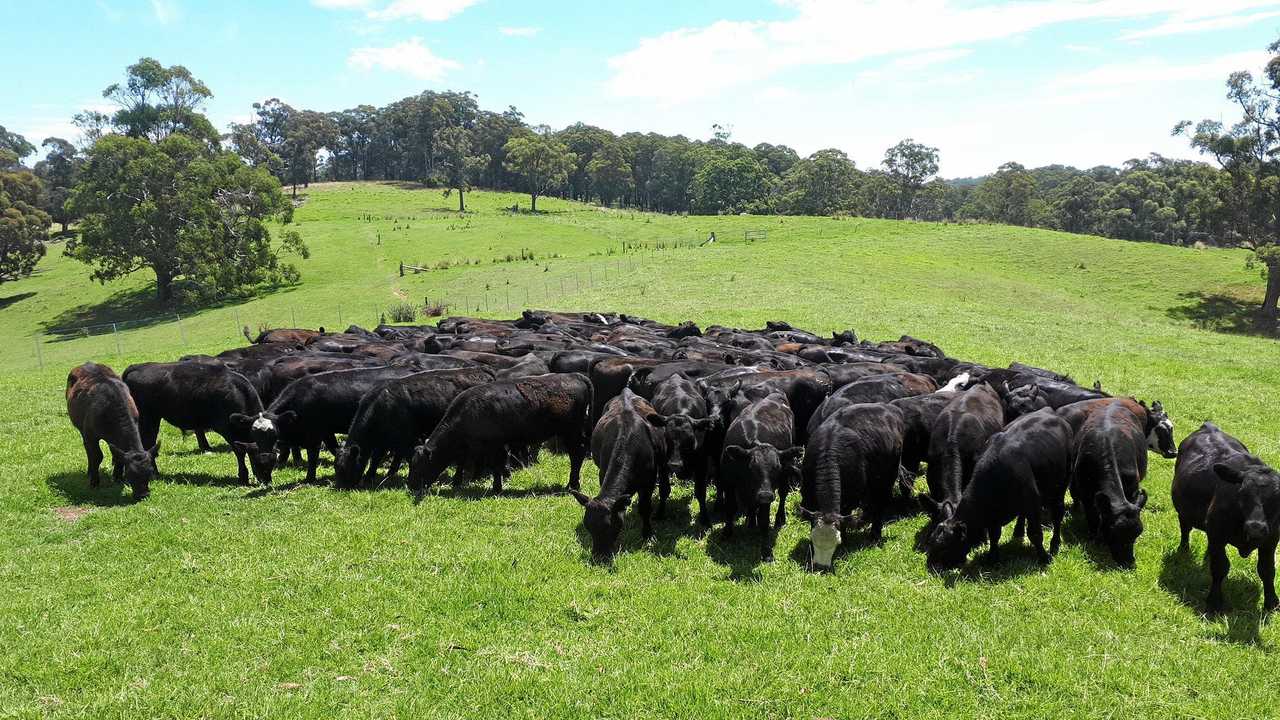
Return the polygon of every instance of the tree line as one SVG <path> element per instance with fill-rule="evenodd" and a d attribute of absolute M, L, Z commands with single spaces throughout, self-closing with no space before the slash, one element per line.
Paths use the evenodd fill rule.
<path fill-rule="evenodd" d="M 878 166 L 861 168 L 840 149 L 823 149 L 805 157 L 783 144 L 743 145 L 717 124 L 708 140 L 635 132 L 620 134 L 579 122 L 559 130 L 529 124 L 517 109 L 483 110 L 472 92 L 428 91 L 379 107 L 368 105 L 332 112 L 295 108 L 275 98 L 253 105 L 254 118 L 220 135 L 200 110 L 212 91 L 180 65 L 167 68 L 147 57 L 127 69 L 126 80 L 103 91 L 120 108 L 112 115 L 87 111 L 74 119 L 83 136 L 80 148 L 59 137 L 44 140 L 47 156 L 29 171 L 17 163 L 35 149 L 21 137 L 0 131 L 0 209 L 4 214 L 4 245 L 26 260 L 0 263 L 0 280 L 27 273 L 44 249 L 39 238 L 51 222 L 79 224 L 66 252 L 94 266 L 94 277 L 104 281 L 147 266 L 156 272 L 159 297 L 168 298 L 173 279 L 213 292 L 296 277 L 296 271 L 278 255 L 307 252 L 296 233 L 286 232 L 274 250 L 264 220 L 291 212 L 280 188 L 327 180 L 392 180 L 413 182 L 456 194 L 460 212 L 471 187 L 528 192 L 531 211 L 546 196 L 668 213 L 838 215 L 933 221 L 986 221 L 1172 244 L 1202 243 L 1250 247 L 1269 281 L 1263 311 L 1275 317 L 1280 286 L 1280 40 L 1262 79 L 1240 71 L 1228 79 L 1228 96 L 1241 107 L 1242 119 L 1230 128 L 1217 121 L 1183 122 L 1173 129 L 1214 163 L 1150 157 L 1086 169 L 1057 165 L 1029 169 L 1013 161 L 982 178 L 947 180 L 938 177 L 939 150 L 909 138 L 886 150 Z M 141 221 L 135 209 L 157 207 L 150 220 Z M 213 269 L 218 259 L 235 259 L 230 268 Z M 120 169 L 127 157 L 133 174 Z"/>

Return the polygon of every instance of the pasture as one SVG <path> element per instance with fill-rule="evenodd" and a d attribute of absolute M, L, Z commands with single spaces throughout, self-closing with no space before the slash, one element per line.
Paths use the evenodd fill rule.
<path fill-rule="evenodd" d="M 154 313 L 143 277 L 102 288 L 54 246 L 35 277 L 0 287 L 0 390 L 9 407 L 0 424 L 0 717 L 408 717 L 1035 717 L 1270 717 L 1280 686 L 1273 670 L 1280 629 L 1262 618 L 1254 560 L 1235 557 L 1226 589 L 1229 614 L 1204 617 L 1204 534 L 1193 535 L 1191 556 L 1175 554 L 1178 526 L 1168 495 L 1173 462 L 1152 457 L 1136 570 L 1117 570 L 1101 548 L 1082 543 L 1083 523 L 1069 514 L 1064 550 L 1043 570 L 1028 547 L 1008 548 L 1003 564 L 932 576 L 912 545 L 923 515 L 892 522 L 878 547 L 847 543 L 834 575 L 811 575 L 801 567 L 808 527 L 792 521 L 777 538 L 777 563 L 761 565 L 751 533 L 699 532 L 691 517 L 692 489 L 680 484 L 655 540 L 644 544 L 632 517 L 613 567 L 591 566 L 579 530 L 582 509 L 562 491 L 569 464 L 559 457 L 517 473 L 497 498 L 480 485 L 436 488 L 417 506 L 403 489 L 343 491 L 305 483 L 297 467 L 279 471 L 273 490 L 238 486 L 229 453 L 200 454 L 193 440 L 166 426 L 152 497 L 136 505 L 118 485 L 89 490 L 79 440 L 66 418 L 62 393 L 68 368 L 90 358 L 115 366 L 243 345 L 234 317 L 244 325 L 376 325 L 375 313 L 401 298 L 466 298 L 466 313 L 510 318 L 523 306 L 621 311 L 662 320 L 755 327 L 777 318 L 821 334 L 850 327 L 869 339 L 926 338 L 954 356 L 1001 367 L 1015 360 L 1101 381 L 1108 391 L 1164 401 L 1180 439 L 1210 418 L 1272 464 L 1280 463 L 1280 434 L 1274 414 L 1280 355 L 1273 339 L 1223 333 L 1222 298 L 1256 299 L 1262 288 L 1243 251 L 1191 250 L 1008 227 L 821 218 L 675 217 L 612 211 L 541 198 L 539 215 L 505 211 L 526 196 L 476 192 L 468 197 L 469 214 L 457 216 L 438 192 L 368 184 L 312 186 L 295 218 L 312 251 L 299 285 L 230 306 L 203 310 L 112 336 L 47 342 L 36 370 L 31 333 Z M 452 267 L 400 277 L 399 261 Z M 618 254 L 623 244 L 672 244 L 686 247 Z M 586 464 L 583 490 L 595 491 L 596 469 Z M 493 262 L 532 249 L 536 261 Z M 768 238 L 746 243 L 743 232 L 762 228 Z M 720 242 L 692 248 L 714 230 Z"/>

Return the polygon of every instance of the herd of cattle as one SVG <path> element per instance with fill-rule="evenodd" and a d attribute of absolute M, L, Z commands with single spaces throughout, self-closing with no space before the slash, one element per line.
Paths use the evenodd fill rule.
<path fill-rule="evenodd" d="M 699 524 L 711 526 L 707 487 L 714 486 L 714 514 L 731 534 L 739 514 L 758 532 L 762 560 L 772 560 L 775 529 L 786 523 L 788 491 L 800 486 L 799 516 L 810 523 L 810 565 L 829 570 L 844 534 L 864 528 L 877 540 L 896 492 L 910 500 L 922 462 L 929 489 L 915 500 L 931 517 L 921 545 L 931 569 L 956 568 L 984 541 L 995 560 L 1002 527 L 1016 519 L 1015 538 L 1028 538 L 1044 564 L 1059 547 L 1068 488 L 1093 537 L 1122 565 L 1133 565 L 1147 495 L 1142 486 L 1149 451 L 1177 461 L 1172 493 L 1185 549 L 1192 528 L 1207 532 L 1212 580 L 1209 605 L 1221 607 L 1229 543 L 1244 556 L 1256 549 L 1267 609 L 1275 607 L 1274 556 L 1280 533 L 1280 476 L 1210 422 L 1176 445 L 1172 424 L 1162 407 L 1084 387 L 1062 374 L 1017 363 L 997 369 L 948 357 L 936 345 L 906 336 L 895 342 L 860 342 L 850 330 L 825 338 L 778 321 L 758 330 L 662 324 L 628 315 L 526 311 L 513 322 L 454 316 L 434 326 L 380 326 L 371 332 L 354 326 L 341 333 L 294 329 L 264 330 L 248 347 L 129 367 L 120 378 L 108 367 L 89 362 L 71 371 L 66 392 L 70 418 L 83 437 L 90 485 L 99 485 L 100 440 L 109 445 L 116 482 L 128 481 L 136 499 L 145 498 L 156 469 L 160 421 L 190 432 L 206 451 L 208 431 L 225 437 L 235 455 L 241 482 L 270 483 L 276 463 L 306 459 L 307 480 L 314 483 L 321 447 L 334 454 L 335 485 L 372 485 L 387 461 L 386 483 L 407 461 L 409 490 L 418 498 L 450 467 L 454 483 L 488 477 L 496 493 L 514 469 L 536 461 L 541 450 L 569 455 L 568 491 L 582 506 L 594 557 L 605 560 L 616 553 L 627 507 L 635 497 L 645 537 L 652 535 L 651 516 L 662 519 L 673 476 L 694 482 Z M 580 489 L 580 469 L 588 453 L 599 468 L 599 490 L 593 497 Z M 1042 522 L 1053 530 L 1047 551 Z"/>

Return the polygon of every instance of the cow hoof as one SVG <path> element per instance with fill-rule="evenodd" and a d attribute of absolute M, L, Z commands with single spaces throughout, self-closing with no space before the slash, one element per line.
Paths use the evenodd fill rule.
<path fill-rule="evenodd" d="M 1280 599 L 1274 598 L 1274 597 L 1264 601 L 1263 606 L 1263 611 L 1266 613 L 1270 613 L 1276 610 L 1280 605 Z"/>
<path fill-rule="evenodd" d="M 1038 552 L 1038 560 L 1041 565 L 1044 566 L 1050 565 L 1052 561 L 1052 557 L 1050 554 L 1043 551 Z"/>
<path fill-rule="evenodd" d="M 762 562 L 771 564 L 771 563 L 775 562 L 775 557 L 772 553 L 762 556 Z"/>

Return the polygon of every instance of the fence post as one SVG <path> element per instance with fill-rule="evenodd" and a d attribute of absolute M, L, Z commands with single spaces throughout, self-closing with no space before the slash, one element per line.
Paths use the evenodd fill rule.
<path fill-rule="evenodd" d="M 506 310 L 510 313 L 510 290 L 509 286 L 505 289 L 506 305 Z"/>
<path fill-rule="evenodd" d="M 295 310 L 293 306 L 290 307 L 291 319 L 291 327 L 297 328 L 298 326 L 297 324 Z"/>
<path fill-rule="evenodd" d="M 241 325 L 239 312 L 237 307 L 234 311 L 236 325 L 235 332 L 233 336 L 238 335 L 243 331 L 243 325 Z"/>
<path fill-rule="evenodd" d="M 116 348 L 117 352 L 117 357 L 122 356 L 122 350 L 121 343 L 118 331 L 117 323 L 113 322 L 112 325 L 113 331 L 113 335 L 115 339 Z"/>
<path fill-rule="evenodd" d="M 41 341 L 41 336 L 38 332 L 34 337 L 37 363 L 39 369 L 43 370 L 43 365 Z"/>
<path fill-rule="evenodd" d="M 187 343 L 185 332 L 184 328 L 182 324 L 182 319 L 179 313 L 175 313 L 177 320 L 178 327 L 180 334 L 180 338 L 183 345 L 185 347 Z"/>
<path fill-rule="evenodd" d="M 341 328 L 344 326 L 343 315 L 341 304 L 338 307 L 338 327 Z"/>

